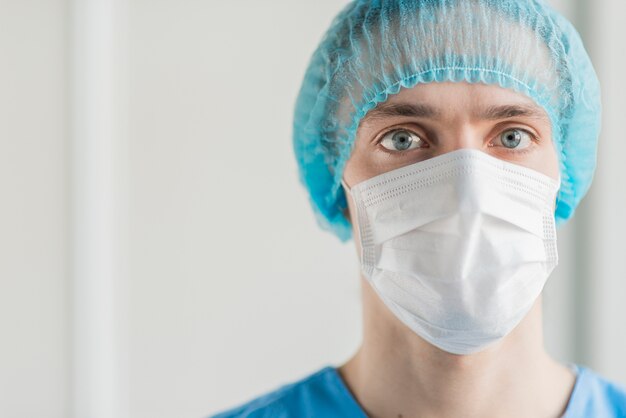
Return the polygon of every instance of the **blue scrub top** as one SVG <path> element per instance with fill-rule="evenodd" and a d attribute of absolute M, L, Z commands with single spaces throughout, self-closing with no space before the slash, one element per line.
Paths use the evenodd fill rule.
<path fill-rule="evenodd" d="M 266 417 L 279 418 L 296 417 L 301 418 L 310 417 L 331 418 L 335 417 L 350 418 L 367 418 L 366 414 L 351 393 L 335 367 L 328 365 L 297 381 L 283 385 L 265 394 L 240 405 L 221 412 L 208 418 L 227 418 L 242 417 L 257 418 Z M 577 378 L 563 418 L 612 418 L 619 417 L 626 418 L 626 388 L 599 375 L 590 369 L 573 363 L 566 364 L 577 373 Z"/>

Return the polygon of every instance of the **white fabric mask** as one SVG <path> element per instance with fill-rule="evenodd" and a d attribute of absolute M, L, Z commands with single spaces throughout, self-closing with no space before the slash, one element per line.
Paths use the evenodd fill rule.
<path fill-rule="evenodd" d="M 425 340 L 445 351 L 456 354 L 470 354 L 481 350 L 510 333 L 529 311 L 544 287 L 547 278 L 558 263 L 554 215 L 555 199 L 561 182 L 531 169 L 496 158 L 476 149 L 459 149 L 373 177 L 350 188 L 342 181 L 352 196 L 356 209 L 352 221 L 357 223 L 361 248 L 360 259 L 362 272 L 387 307 L 406 325 Z"/>

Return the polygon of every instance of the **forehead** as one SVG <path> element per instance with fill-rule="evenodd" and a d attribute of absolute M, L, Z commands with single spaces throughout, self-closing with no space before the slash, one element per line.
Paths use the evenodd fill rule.
<path fill-rule="evenodd" d="M 389 116 L 412 116 L 436 119 L 443 119 L 460 115 L 473 119 L 502 119 L 508 117 L 521 116 L 545 121 L 549 120 L 547 112 L 527 96 L 510 89 L 499 86 L 482 83 L 452 82 L 432 82 L 401 89 L 397 94 L 392 95 L 384 102 L 380 103 L 366 114 L 362 121 L 365 123 Z"/>
<path fill-rule="evenodd" d="M 403 88 L 396 94 L 390 96 L 388 101 L 400 100 L 414 98 L 427 98 L 431 101 L 441 100 L 453 98 L 460 99 L 464 101 L 473 100 L 478 102 L 483 101 L 514 100 L 531 104 L 535 103 L 529 97 L 511 89 L 502 87 L 494 84 L 478 83 L 470 83 L 465 81 L 453 82 L 448 81 L 446 82 L 439 82 L 421 83 L 409 88 Z"/>

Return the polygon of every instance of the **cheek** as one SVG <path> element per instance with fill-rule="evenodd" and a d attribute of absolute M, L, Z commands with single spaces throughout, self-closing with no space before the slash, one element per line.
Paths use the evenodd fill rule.
<path fill-rule="evenodd" d="M 559 165 L 559 158 L 552 135 L 553 130 L 550 123 L 547 123 L 540 127 L 541 132 L 545 133 L 539 148 L 540 160 L 541 167 L 538 167 L 537 170 L 550 177 L 558 179 L 560 170 Z"/>
<path fill-rule="evenodd" d="M 522 152 L 518 153 L 512 152 L 494 152 L 492 155 L 497 158 L 531 169 L 554 179 L 558 179 L 559 175 L 559 162 L 556 150 L 550 137 L 543 138 L 538 143 L 534 143 L 529 152 Z"/>
<path fill-rule="evenodd" d="M 554 178 L 556 178 L 555 179 L 559 177 L 560 170 L 559 157 L 557 151 L 553 148 L 555 147 L 551 147 L 551 153 L 550 151 L 551 157 L 550 159 L 551 163 L 551 170 L 549 174 L 547 174 Z"/>
<path fill-rule="evenodd" d="M 377 151 L 377 145 L 366 138 L 357 136 L 356 142 L 349 159 L 346 164 L 344 172 L 344 178 L 349 185 L 353 185 L 388 171 L 394 167 L 389 167 L 391 158 L 386 158 L 384 153 Z"/>
<path fill-rule="evenodd" d="M 558 179 L 559 173 L 559 162 L 557 153 L 551 141 L 547 141 L 549 142 L 540 146 L 532 161 L 532 166 L 530 167 L 546 175 L 555 179 Z"/>

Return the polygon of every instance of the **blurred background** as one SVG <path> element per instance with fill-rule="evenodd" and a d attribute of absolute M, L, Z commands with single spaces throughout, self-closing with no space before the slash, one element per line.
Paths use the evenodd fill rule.
<path fill-rule="evenodd" d="M 131 0 L 0 0 L 0 417 L 92 418 L 204 417 L 306 375 L 327 364 L 340 365 L 355 352 L 361 337 L 358 263 L 353 242 L 345 244 L 317 228 L 303 188 L 299 185 L 291 145 L 292 107 L 310 55 L 344 0 L 291 1 Z M 626 234 L 626 173 L 623 116 L 626 106 L 624 2 L 617 0 L 562 0 L 550 2 L 577 26 L 603 85 L 604 117 L 595 182 L 573 219 L 559 231 L 560 262 L 544 289 L 545 342 L 550 353 L 559 360 L 587 365 L 606 377 L 626 385 L 626 266 L 622 239 Z"/>

